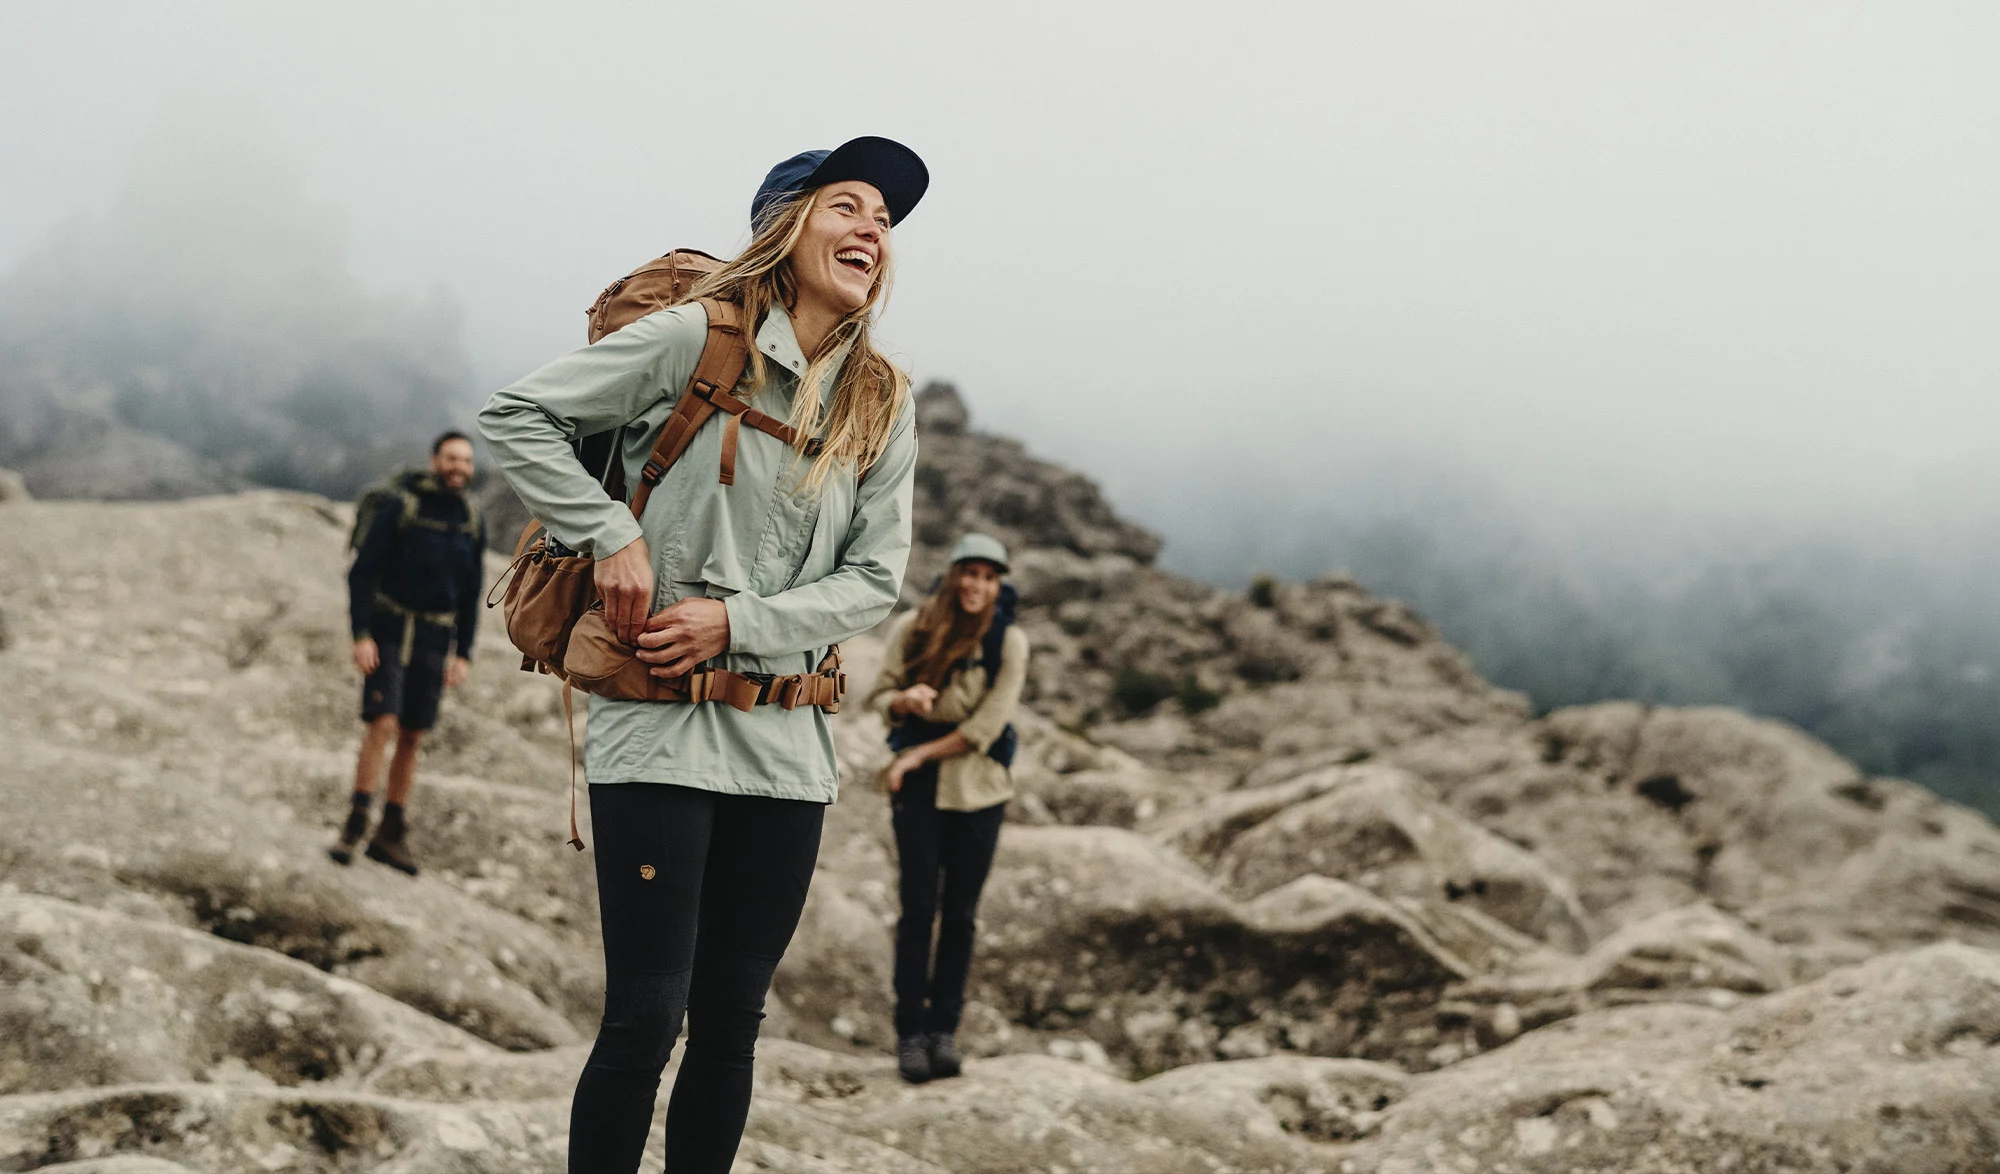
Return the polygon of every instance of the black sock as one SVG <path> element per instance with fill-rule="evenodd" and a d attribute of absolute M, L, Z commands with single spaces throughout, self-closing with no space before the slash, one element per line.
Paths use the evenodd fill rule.
<path fill-rule="evenodd" d="M 352 793 L 351 804 L 353 810 L 366 813 L 371 807 L 373 798 L 372 792 L 357 791 Z"/>
<path fill-rule="evenodd" d="M 404 805 L 397 803 L 385 802 L 378 834 L 384 840 L 393 841 L 401 838 L 404 832 Z"/>

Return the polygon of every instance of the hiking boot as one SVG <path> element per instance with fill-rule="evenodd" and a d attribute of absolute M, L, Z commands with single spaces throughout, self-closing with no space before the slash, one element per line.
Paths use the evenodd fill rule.
<path fill-rule="evenodd" d="M 344 866 L 350 864 L 357 846 L 368 831 L 368 812 L 364 809 L 351 810 L 344 824 L 339 837 L 335 844 L 328 849 L 328 855 L 336 863 Z"/>
<path fill-rule="evenodd" d="M 391 839 L 385 838 L 383 830 L 379 829 L 366 848 L 365 855 L 370 859 L 389 866 L 410 876 L 418 876 L 419 868 L 408 848 L 405 839 L 401 836 Z"/>
<path fill-rule="evenodd" d="M 929 1036 L 919 1035 L 899 1037 L 897 1044 L 898 1074 L 904 1081 L 914 1084 L 927 1082 L 933 1077 L 929 1046 Z"/>
<path fill-rule="evenodd" d="M 962 1060 L 956 1045 L 954 1033 L 938 1032 L 930 1034 L 928 1056 L 932 1079 L 946 1079 L 960 1075 L 962 1068 Z"/>

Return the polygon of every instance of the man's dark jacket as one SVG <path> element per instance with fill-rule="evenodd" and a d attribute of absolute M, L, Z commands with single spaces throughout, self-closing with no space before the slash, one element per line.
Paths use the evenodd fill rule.
<path fill-rule="evenodd" d="M 356 639 L 369 635 L 379 592 L 411 612 L 455 614 L 455 652 L 469 658 L 478 618 L 486 538 L 483 519 L 476 535 L 465 530 L 470 513 L 465 497 L 425 477 L 415 483 L 419 517 L 434 525 L 402 525 L 402 505 L 378 511 L 360 544 L 348 575 L 351 627 Z"/>

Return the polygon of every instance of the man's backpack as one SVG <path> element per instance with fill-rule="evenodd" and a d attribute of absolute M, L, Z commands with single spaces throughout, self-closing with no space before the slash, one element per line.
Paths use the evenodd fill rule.
<path fill-rule="evenodd" d="M 481 520 L 477 507 L 468 494 L 464 496 L 467 514 L 465 522 L 455 524 L 422 517 L 419 508 L 421 493 L 444 491 L 430 470 L 412 469 L 399 472 L 365 489 L 357 501 L 354 521 L 347 542 L 349 552 L 357 552 L 376 521 L 387 510 L 395 510 L 397 518 L 397 532 L 399 536 L 413 526 L 441 530 L 458 530 L 476 538 L 480 532 Z"/>

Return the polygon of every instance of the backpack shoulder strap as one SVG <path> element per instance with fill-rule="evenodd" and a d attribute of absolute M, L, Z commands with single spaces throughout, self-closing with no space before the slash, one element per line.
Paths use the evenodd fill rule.
<path fill-rule="evenodd" d="M 399 513 L 397 521 L 397 532 L 400 535 L 419 519 L 420 503 L 417 494 L 405 484 L 399 482 L 396 487 Z"/>
<path fill-rule="evenodd" d="M 989 689 L 997 678 L 1003 657 L 1005 636 L 1010 624 L 997 616 L 983 639 L 979 663 L 985 674 Z"/>
<path fill-rule="evenodd" d="M 704 298 L 698 300 L 707 315 L 708 331 L 704 347 L 690 381 L 660 433 L 641 472 L 641 484 L 635 492 L 630 506 L 635 517 L 642 514 L 653 490 L 688 447 L 699 428 L 716 411 L 718 397 L 738 403 L 729 393 L 739 380 L 749 357 L 740 304 Z"/>
<path fill-rule="evenodd" d="M 1018 596 L 1012 584 L 1002 583 L 1000 598 L 996 602 L 995 614 L 987 632 L 982 639 L 980 663 L 986 675 L 989 689 L 997 678 L 1004 655 L 1004 644 L 1008 629 L 1015 623 Z"/>

